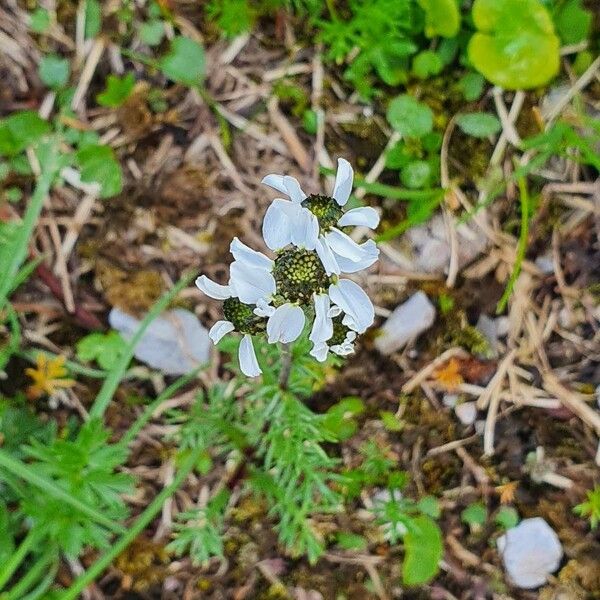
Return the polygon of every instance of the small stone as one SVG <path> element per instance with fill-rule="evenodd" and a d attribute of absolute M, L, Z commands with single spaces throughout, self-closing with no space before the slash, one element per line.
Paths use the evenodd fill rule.
<path fill-rule="evenodd" d="M 182 375 L 188 373 L 203 364 L 209 362 L 211 344 L 207 330 L 202 325 L 194 314 L 187 310 L 179 308 L 163 313 L 151 323 L 136 346 L 133 356 L 153 368 L 159 370 L 168 375 Z M 109 315 L 109 324 L 127 340 L 131 339 L 140 325 L 140 321 L 117 308 L 113 308 Z"/>
<path fill-rule="evenodd" d="M 539 256 L 535 259 L 535 264 L 540 270 L 544 275 L 548 275 L 554 273 L 554 264 L 553 259 L 551 254 L 547 254 Z"/>
<path fill-rule="evenodd" d="M 524 589 L 534 589 L 546 583 L 549 574 L 554 573 L 559 567 L 563 554 L 563 549 L 558 537 L 554 531 L 543 518 L 538 517 L 525 519 L 517 526 L 509 530 L 497 540 L 497 546 L 502 558 L 507 575 L 515 586 Z"/>
<path fill-rule="evenodd" d="M 459 398 L 458 394 L 445 393 L 443 396 L 442 401 L 443 405 L 449 408 L 454 408 L 456 405 Z"/>
<path fill-rule="evenodd" d="M 434 322 L 436 313 L 434 306 L 423 292 L 419 291 L 408 300 L 394 310 L 381 329 L 381 335 L 375 339 L 375 345 L 382 354 L 390 354 L 399 349 L 431 327 Z"/>
<path fill-rule="evenodd" d="M 476 329 L 480 332 L 488 343 L 491 355 L 490 358 L 494 358 L 498 356 L 498 347 L 499 343 L 498 326 L 496 320 L 491 318 L 484 314 L 481 314 L 476 325 Z"/>
<path fill-rule="evenodd" d="M 456 415 L 463 425 L 472 425 L 475 421 L 477 415 L 477 411 L 476 402 L 464 402 L 456 406 L 454 410 Z"/>

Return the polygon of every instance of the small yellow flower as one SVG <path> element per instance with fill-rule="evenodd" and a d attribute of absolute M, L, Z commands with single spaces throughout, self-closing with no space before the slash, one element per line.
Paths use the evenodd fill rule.
<path fill-rule="evenodd" d="M 463 378 L 460 372 L 461 365 L 456 358 L 451 358 L 447 364 L 434 372 L 433 375 L 437 382 L 446 390 L 450 392 L 455 391 L 463 382 Z"/>
<path fill-rule="evenodd" d="M 25 373 L 35 382 L 27 388 L 27 395 L 29 399 L 36 400 L 44 396 L 52 396 L 59 388 L 68 388 L 75 385 L 75 381 L 65 376 L 69 373 L 64 365 L 65 361 L 65 356 L 58 356 L 52 359 L 40 352 L 36 357 L 36 368 L 26 368 Z"/>
<path fill-rule="evenodd" d="M 516 491 L 519 484 L 519 481 L 513 481 L 497 486 L 495 489 L 499 496 L 501 504 L 510 504 L 514 500 Z"/>

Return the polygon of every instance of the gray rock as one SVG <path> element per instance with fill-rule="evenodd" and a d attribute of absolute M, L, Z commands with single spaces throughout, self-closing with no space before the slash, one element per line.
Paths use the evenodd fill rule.
<path fill-rule="evenodd" d="M 182 375 L 209 361 L 211 344 L 207 331 L 192 312 L 179 308 L 165 312 L 154 320 L 149 326 L 135 348 L 134 356 L 151 367 L 169 375 Z M 139 327 L 140 321 L 117 308 L 113 308 L 109 315 L 109 322 L 112 328 L 116 330 L 127 340 L 131 339 Z"/>
<path fill-rule="evenodd" d="M 436 313 L 434 306 L 423 292 L 419 291 L 409 299 L 394 310 L 381 329 L 381 335 L 375 339 L 375 345 L 382 354 L 390 354 L 402 347 L 411 340 L 416 338 L 433 325 Z"/>
<path fill-rule="evenodd" d="M 449 265 L 451 252 L 447 229 L 442 215 L 436 215 L 426 223 L 410 229 L 404 236 L 404 240 L 408 242 L 410 249 L 412 267 L 420 271 L 431 273 L 443 273 L 447 271 Z M 487 239 L 477 226 L 461 223 L 456 226 L 456 237 L 458 253 L 458 267 L 462 268 L 474 260 L 483 252 L 487 245 Z"/>
<path fill-rule="evenodd" d="M 549 574 L 554 573 L 559 567 L 563 554 L 562 546 L 557 535 L 543 518 L 537 517 L 523 520 L 518 526 L 509 530 L 497 540 L 497 546 L 502 558 L 506 572 L 515 586 L 524 589 L 531 589 L 539 587 L 546 583 Z"/>

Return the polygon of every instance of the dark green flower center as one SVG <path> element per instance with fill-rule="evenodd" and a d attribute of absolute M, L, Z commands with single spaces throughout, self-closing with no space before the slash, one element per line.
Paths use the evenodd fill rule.
<path fill-rule="evenodd" d="M 346 335 L 351 329 L 342 323 L 343 315 L 338 316 L 333 318 L 333 333 L 332 337 L 328 341 L 328 345 L 333 346 L 341 344 L 346 340 Z"/>
<path fill-rule="evenodd" d="M 322 291 L 329 286 L 330 281 L 316 252 L 300 248 L 291 247 L 279 253 L 274 262 L 273 274 L 277 285 L 277 296 L 285 302 L 297 302 L 301 304 L 309 303 L 314 292 Z"/>
<path fill-rule="evenodd" d="M 224 317 L 235 326 L 235 330 L 241 333 L 256 334 L 264 331 L 266 327 L 266 318 L 255 315 L 253 311 L 256 307 L 255 306 L 242 303 L 238 298 L 233 297 L 224 300 L 223 307 Z"/>
<path fill-rule="evenodd" d="M 326 231 L 336 226 L 343 213 L 342 209 L 333 198 L 321 195 L 310 195 L 302 202 L 302 206 L 311 211 L 317 218 L 322 231 Z"/>

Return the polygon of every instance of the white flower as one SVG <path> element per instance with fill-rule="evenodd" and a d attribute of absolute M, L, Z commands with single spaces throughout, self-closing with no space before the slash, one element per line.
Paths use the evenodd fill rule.
<path fill-rule="evenodd" d="M 379 252 L 373 239 L 359 245 L 339 228 L 350 226 L 363 226 L 375 229 L 379 222 L 379 214 L 371 207 L 364 207 L 353 209 L 344 213 L 341 208 L 347 203 L 352 189 L 353 171 L 349 162 L 340 157 L 332 197 L 317 195 L 307 196 L 294 177 L 271 174 L 265 177 L 262 182 L 290 197 L 291 201 L 280 199 L 275 199 L 266 212 L 263 224 L 263 236 L 268 247 L 275 251 L 289 244 L 316 250 L 328 275 L 344 273 L 353 273 L 368 267 L 377 260 Z"/>
<path fill-rule="evenodd" d="M 230 250 L 235 260 L 230 267 L 230 280 L 228 285 L 221 285 L 202 275 L 196 279 L 196 286 L 209 297 L 224 301 L 224 313 L 231 318 L 221 320 L 214 324 L 209 333 L 211 340 L 216 344 L 227 334 L 235 330 L 244 334 L 239 350 L 240 368 L 245 375 L 252 377 L 261 373 L 250 335 L 266 331 L 269 343 L 287 343 L 295 341 L 301 334 L 305 324 L 305 313 L 296 303 L 287 302 L 276 308 L 271 305 L 273 296 L 276 292 L 276 282 L 272 272 L 276 264 L 269 257 L 248 247 L 236 237 L 231 241 Z"/>
<path fill-rule="evenodd" d="M 238 356 L 241 370 L 246 376 L 251 377 L 258 376 L 262 372 L 258 364 L 250 332 L 245 332 L 239 347 Z M 221 300 L 230 300 L 234 298 L 231 283 L 227 287 L 214 282 L 204 275 L 202 275 L 196 279 L 196 286 L 207 295 L 213 298 Z M 212 327 L 209 332 L 209 336 L 215 345 L 227 334 L 236 330 L 236 324 L 229 320 L 219 320 Z"/>
<path fill-rule="evenodd" d="M 345 356 L 354 352 L 354 347 L 353 343 L 357 336 L 357 333 L 338 319 L 334 326 L 334 319 L 342 314 L 342 310 L 339 306 L 331 305 L 329 294 L 314 294 L 315 317 L 309 338 L 313 343 L 313 347 L 309 353 L 320 362 L 325 362 L 329 351 L 341 356 Z"/>
<path fill-rule="evenodd" d="M 374 320 L 374 307 L 368 296 L 360 286 L 351 280 L 345 279 L 341 279 L 329 286 L 329 297 L 333 303 L 339 307 L 345 314 L 342 323 L 357 333 L 364 333 L 367 328 L 371 326 Z"/>

